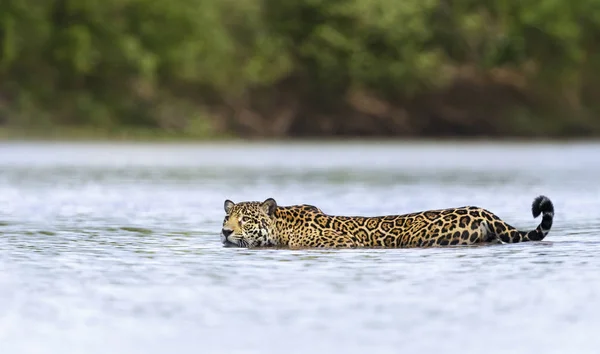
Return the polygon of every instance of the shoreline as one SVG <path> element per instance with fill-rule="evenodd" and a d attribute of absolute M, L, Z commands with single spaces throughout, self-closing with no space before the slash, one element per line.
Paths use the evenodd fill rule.
<path fill-rule="evenodd" d="M 434 143 L 445 144 L 512 144 L 549 144 L 600 143 L 600 137 L 516 137 L 512 136 L 498 137 L 475 136 L 469 137 L 460 136 L 450 137 L 413 136 L 409 137 L 370 136 L 366 137 L 353 136 L 305 137 L 281 137 L 275 138 L 245 137 L 223 134 L 187 134 L 145 129 L 124 129 L 118 132 L 99 129 L 78 128 L 72 129 L 56 128 L 44 131 L 33 129 L 12 128 L 0 127 L 0 143 L 14 142 L 49 143 L 131 143 L 192 144 L 293 144 L 297 145 L 308 144 L 347 144 L 351 143 L 372 144 L 430 144 Z"/>

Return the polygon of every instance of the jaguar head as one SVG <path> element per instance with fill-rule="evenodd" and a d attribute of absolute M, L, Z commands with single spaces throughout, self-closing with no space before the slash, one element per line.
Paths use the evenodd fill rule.
<path fill-rule="evenodd" d="M 225 216 L 221 232 L 221 240 L 225 247 L 245 247 L 245 248 L 273 246 L 277 244 L 273 238 L 273 216 L 277 207 L 276 201 L 271 197 L 262 202 L 240 202 L 236 204 L 230 200 L 225 200 L 224 204 Z"/>

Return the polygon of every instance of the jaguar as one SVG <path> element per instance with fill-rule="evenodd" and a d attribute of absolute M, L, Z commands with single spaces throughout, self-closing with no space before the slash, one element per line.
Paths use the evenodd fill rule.
<path fill-rule="evenodd" d="M 402 248 L 514 243 L 543 240 L 551 229 L 554 215 L 554 206 L 550 199 L 541 195 L 534 199 L 531 209 L 534 218 L 542 215 L 541 223 L 532 231 L 522 231 L 510 225 L 488 210 L 474 206 L 469 206 L 423 211 L 399 215 L 371 216 L 340 216 L 327 214 L 315 206 L 306 204 L 286 206 L 279 206 L 274 198 L 269 198 L 263 201 L 247 201 L 235 203 L 227 198 L 224 203 L 225 216 L 220 234 L 223 245 L 227 247 L 257 248 L 268 247 L 291 248 Z"/>

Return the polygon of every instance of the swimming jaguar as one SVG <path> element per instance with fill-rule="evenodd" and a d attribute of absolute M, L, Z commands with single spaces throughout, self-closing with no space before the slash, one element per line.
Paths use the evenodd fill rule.
<path fill-rule="evenodd" d="M 249 248 L 264 247 L 307 248 L 393 248 L 430 247 L 502 243 L 512 243 L 544 240 L 552 225 L 554 214 L 554 207 L 550 199 L 544 196 L 537 196 L 532 203 L 532 212 L 534 219 L 542 213 L 542 221 L 533 231 L 521 231 L 503 221 L 493 213 L 483 208 L 472 206 L 423 211 L 408 214 L 367 217 L 361 216 L 341 216 L 329 215 L 313 205 L 278 206 L 274 198 L 269 198 L 262 202 L 252 201 L 235 203 L 226 199 L 224 203 L 225 216 L 221 233 L 221 240 L 224 246 Z"/>

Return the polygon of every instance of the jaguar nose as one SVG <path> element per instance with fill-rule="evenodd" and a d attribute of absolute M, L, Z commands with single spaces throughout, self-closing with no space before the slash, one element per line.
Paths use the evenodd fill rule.
<path fill-rule="evenodd" d="M 224 246 L 225 245 L 226 247 L 230 247 L 234 245 L 235 244 L 228 240 L 228 236 L 230 236 L 233 232 L 233 230 L 229 229 L 222 229 L 221 234 L 221 240 Z"/>

